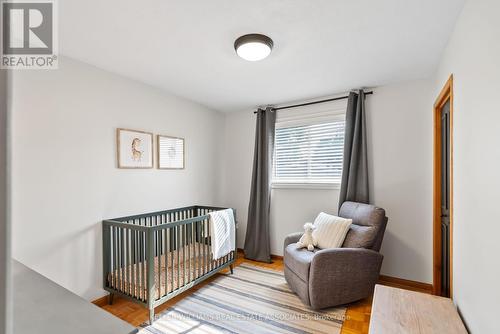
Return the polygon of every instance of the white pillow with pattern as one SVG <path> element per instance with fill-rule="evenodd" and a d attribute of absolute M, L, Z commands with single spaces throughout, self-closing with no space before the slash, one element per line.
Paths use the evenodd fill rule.
<path fill-rule="evenodd" d="M 339 248 L 341 247 L 348 232 L 352 223 L 352 219 L 347 219 L 328 214 L 321 212 L 317 217 L 314 222 L 315 229 L 313 232 L 313 238 L 317 243 L 317 247 L 322 249 L 335 248 Z"/>

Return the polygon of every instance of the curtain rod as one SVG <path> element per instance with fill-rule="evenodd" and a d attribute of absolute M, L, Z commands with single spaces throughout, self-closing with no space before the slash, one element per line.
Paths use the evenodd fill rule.
<path fill-rule="evenodd" d="M 305 106 L 323 103 L 339 100 L 346 99 L 350 96 L 341 96 L 343 97 L 339 97 L 322 100 L 304 103 L 300 104 L 286 106 L 274 108 L 272 109 L 276 110 L 280 110 L 292 108 Z M 373 93 L 373 91 L 369 91 L 364 93 L 366 97 L 366 95 L 372 95 Z M 254 111 L 254 113 L 257 113 L 257 111 Z"/>

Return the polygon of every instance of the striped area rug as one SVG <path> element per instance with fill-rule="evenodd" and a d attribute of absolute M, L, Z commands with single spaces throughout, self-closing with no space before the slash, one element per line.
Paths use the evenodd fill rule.
<path fill-rule="evenodd" d="M 195 334 L 246 333 L 252 334 L 263 333 L 336 334 L 340 333 L 346 309 L 342 307 L 319 311 L 314 311 L 307 308 L 289 288 L 285 280 L 282 272 L 267 269 L 246 264 L 242 264 L 234 269 L 234 275 L 227 274 L 223 275 L 177 303 L 159 315 L 153 325 L 142 327 L 139 333 L 144 334 L 191 333 Z"/>

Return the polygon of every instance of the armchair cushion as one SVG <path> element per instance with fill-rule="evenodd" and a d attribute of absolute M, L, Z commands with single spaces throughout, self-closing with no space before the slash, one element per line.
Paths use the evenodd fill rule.
<path fill-rule="evenodd" d="M 352 223 L 350 229 L 347 234 L 342 247 L 347 248 L 365 248 L 379 251 L 382 240 L 385 230 L 387 219 L 385 216 L 385 210 L 376 206 L 367 204 L 352 202 L 344 202 L 339 211 L 339 216 L 352 219 Z"/>
<path fill-rule="evenodd" d="M 377 236 L 377 229 L 371 226 L 363 226 L 359 225 L 351 224 L 350 229 L 347 234 L 342 247 L 347 248 L 363 248 L 370 249 L 373 245 Z"/>

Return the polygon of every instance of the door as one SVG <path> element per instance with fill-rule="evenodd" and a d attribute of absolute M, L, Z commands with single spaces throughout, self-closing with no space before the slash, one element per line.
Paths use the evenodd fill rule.
<path fill-rule="evenodd" d="M 452 272 L 453 228 L 452 224 L 453 192 L 453 176 L 452 159 L 453 155 L 452 142 L 453 96 L 453 77 L 450 77 L 438 98 L 434 106 L 434 223 L 433 234 L 434 246 L 434 257 L 433 286 L 434 294 L 446 297 L 452 297 Z"/>
<path fill-rule="evenodd" d="M 450 183 L 450 140 L 449 136 L 450 132 L 449 124 L 450 108 L 450 101 L 449 98 L 441 110 L 441 171 L 441 296 L 449 297 L 450 286 L 449 277 L 450 270 L 449 266 L 450 260 L 450 221 L 449 217 Z"/>

